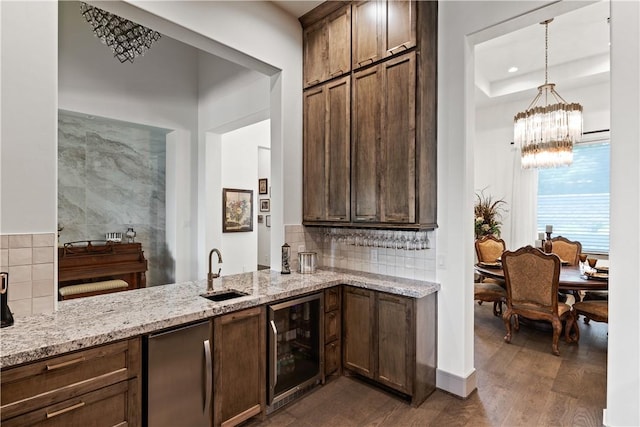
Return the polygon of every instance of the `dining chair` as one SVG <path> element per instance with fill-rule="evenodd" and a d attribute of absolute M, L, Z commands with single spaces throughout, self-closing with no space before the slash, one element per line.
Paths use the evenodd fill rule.
<path fill-rule="evenodd" d="M 567 342 L 575 342 L 579 336 L 578 325 L 568 304 L 558 302 L 558 292 L 560 269 L 560 258 L 552 254 L 546 254 L 531 246 L 525 246 L 513 252 L 508 250 L 502 254 L 502 264 L 505 276 L 507 293 L 506 308 L 503 314 L 503 319 L 507 332 L 504 339 L 507 343 L 511 343 L 512 333 L 512 319 L 514 315 L 533 320 L 542 320 L 549 321 L 553 328 L 552 353 L 559 356 L 558 341 L 565 321 L 565 338 Z M 514 330 L 520 329 L 517 321 Z M 572 337 L 571 330 L 576 330 Z"/>
<path fill-rule="evenodd" d="M 584 315 L 584 323 L 588 324 L 590 320 L 608 323 L 608 300 L 590 300 L 586 301 L 576 302 L 573 306 L 576 321 L 579 315 Z"/>
<path fill-rule="evenodd" d="M 475 240 L 475 248 L 478 262 L 494 263 L 499 259 L 506 248 L 505 241 L 492 235 L 487 235 Z"/>
<path fill-rule="evenodd" d="M 497 283 L 493 282 L 474 282 L 474 299 L 480 305 L 484 302 L 493 302 L 493 314 L 496 316 L 501 316 L 503 311 L 502 306 L 506 301 L 506 291 L 504 287 Z"/>
<path fill-rule="evenodd" d="M 572 241 L 562 236 L 556 236 L 551 239 L 552 245 L 552 253 L 558 255 L 562 261 L 564 261 L 570 265 L 574 266 L 578 265 L 579 261 L 579 256 L 582 251 L 582 244 L 578 241 Z"/>

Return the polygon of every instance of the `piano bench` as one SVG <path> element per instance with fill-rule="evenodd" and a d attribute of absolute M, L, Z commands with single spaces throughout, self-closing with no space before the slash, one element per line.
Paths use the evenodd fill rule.
<path fill-rule="evenodd" d="M 96 295 L 104 293 L 109 293 L 128 289 L 128 283 L 123 280 L 108 280 L 106 281 L 95 282 L 89 283 L 85 283 L 60 287 L 59 292 L 62 301 L 63 300 L 85 296 Z"/>

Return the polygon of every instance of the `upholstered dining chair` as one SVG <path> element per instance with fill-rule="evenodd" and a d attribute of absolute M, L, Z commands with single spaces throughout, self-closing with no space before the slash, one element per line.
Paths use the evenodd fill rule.
<path fill-rule="evenodd" d="M 475 248 L 477 257 L 479 262 L 494 263 L 499 259 L 506 248 L 505 241 L 492 235 L 487 235 L 475 240 Z"/>
<path fill-rule="evenodd" d="M 578 241 L 572 241 L 562 236 L 558 236 L 551 239 L 552 245 L 552 253 L 553 253 L 559 256 L 561 260 L 566 262 L 570 265 L 578 265 L 579 261 L 579 256 L 582 251 L 582 244 Z"/>
<path fill-rule="evenodd" d="M 587 323 L 591 320 L 608 323 L 608 300 L 590 300 L 586 301 L 576 302 L 573 306 L 576 321 L 579 315 L 584 315 L 584 322 Z"/>
<path fill-rule="evenodd" d="M 566 322 L 565 329 L 565 338 L 567 342 L 575 342 L 580 332 L 575 332 L 571 335 L 572 330 L 577 330 L 578 326 L 571 311 L 571 306 L 558 302 L 558 290 L 560 270 L 560 258 L 552 254 L 546 254 L 530 245 L 519 249 L 514 252 L 507 251 L 502 254 L 502 264 L 505 276 L 507 293 L 506 308 L 503 314 L 503 319 L 507 332 L 504 339 L 507 343 L 511 343 L 512 333 L 511 319 L 515 315 L 534 320 L 542 320 L 549 321 L 553 328 L 552 353 L 559 356 L 558 343 L 562 328 L 562 321 Z M 520 329 L 517 321 L 514 329 Z"/>
<path fill-rule="evenodd" d="M 506 301 L 506 291 L 504 287 L 495 282 L 474 282 L 474 300 L 479 302 L 477 303 L 482 305 L 482 302 L 493 302 L 493 314 L 496 316 L 501 316 L 503 311 L 502 306 Z"/>

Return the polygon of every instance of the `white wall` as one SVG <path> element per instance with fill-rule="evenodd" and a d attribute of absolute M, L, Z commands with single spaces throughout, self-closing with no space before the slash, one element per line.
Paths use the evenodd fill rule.
<path fill-rule="evenodd" d="M 536 90 L 527 92 L 530 96 L 514 101 L 476 108 L 474 160 L 474 189 L 478 191 L 486 188 L 485 193 L 497 198 L 502 198 L 507 202 L 508 212 L 504 218 L 501 237 L 505 240 L 508 248 L 515 248 L 528 244 L 533 244 L 536 234 L 534 228 L 525 233 L 514 220 L 522 219 L 523 216 L 531 216 L 531 225 L 535 227 L 535 206 L 521 200 L 522 196 L 533 191 L 535 193 L 537 174 L 535 170 L 521 170 L 519 154 L 511 143 L 513 139 L 513 116 L 527 107 L 536 94 Z M 570 102 L 580 102 L 584 108 L 584 131 L 609 129 L 610 95 L 609 83 L 602 83 L 579 89 L 563 90 L 561 86 L 557 88 L 561 95 Z M 517 176 L 521 173 L 528 178 L 522 179 Z"/>
<path fill-rule="evenodd" d="M 231 132 L 226 133 L 221 136 L 222 152 L 222 188 L 253 190 L 253 232 L 235 232 L 223 233 L 220 247 L 223 257 L 222 275 L 241 273 L 256 270 L 258 262 L 258 229 L 257 216 L 259 212 L 258 177 L 258 146 L 268 144 L 269 134 L 269 121 L 265 121 L 241 128 Z M 217 194 L 222 200 L 222 193 Z"/>
<path fill-rule="evenodd" d="M 1 49 L 1 107 L 0 220 L 0 232 L 4 234 L 25 233 L 57 233 L 57 216 L 56 212 L 57 198 L 57 67 L 57 4 L 53 2 L 4 2 L 0 3 L 1 23 L 0 27 Z"/>
<path fill-rule="evenodd" d="M 270 235 L 271 227 L 267 227 L 267 221 L 266 216 L 271 214 L 269 212 L 263 212 L 259 211 L 258 214 L 263 216 L 263 223 L 257 223 L 258 233 L 258 265 L 271 266 L 270 245 L 271 239 Z M 269 188 L 268 188 L 271 182 L 270 176 L 271 162 L 271 151 L 269 146 L 258 146 L 258 175 L 260 179 L 267 178 L 267 194 L 262 195 L 258 194 L 258 203 L 260 203 L 260 199 L 270 199 Z M 264 134 L 269 137 L 270 133 L 268 129 Z"/>

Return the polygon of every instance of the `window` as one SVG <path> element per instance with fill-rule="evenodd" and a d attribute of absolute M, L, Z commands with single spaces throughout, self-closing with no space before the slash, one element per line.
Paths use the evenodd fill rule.
<path fill-rule="evenodd" d="M 552 168 L 539 170 L 538 181 L 537 232 L 544 232 L 546 224 L 553 225 L 553 236 L 561 235 L 570 240 L 581 241 L 583 252 L 596 253 L 609 253 L 610 152 L 608 140 L 604 141 L 575 144 L 573 164 L 569 167 Z"/>

